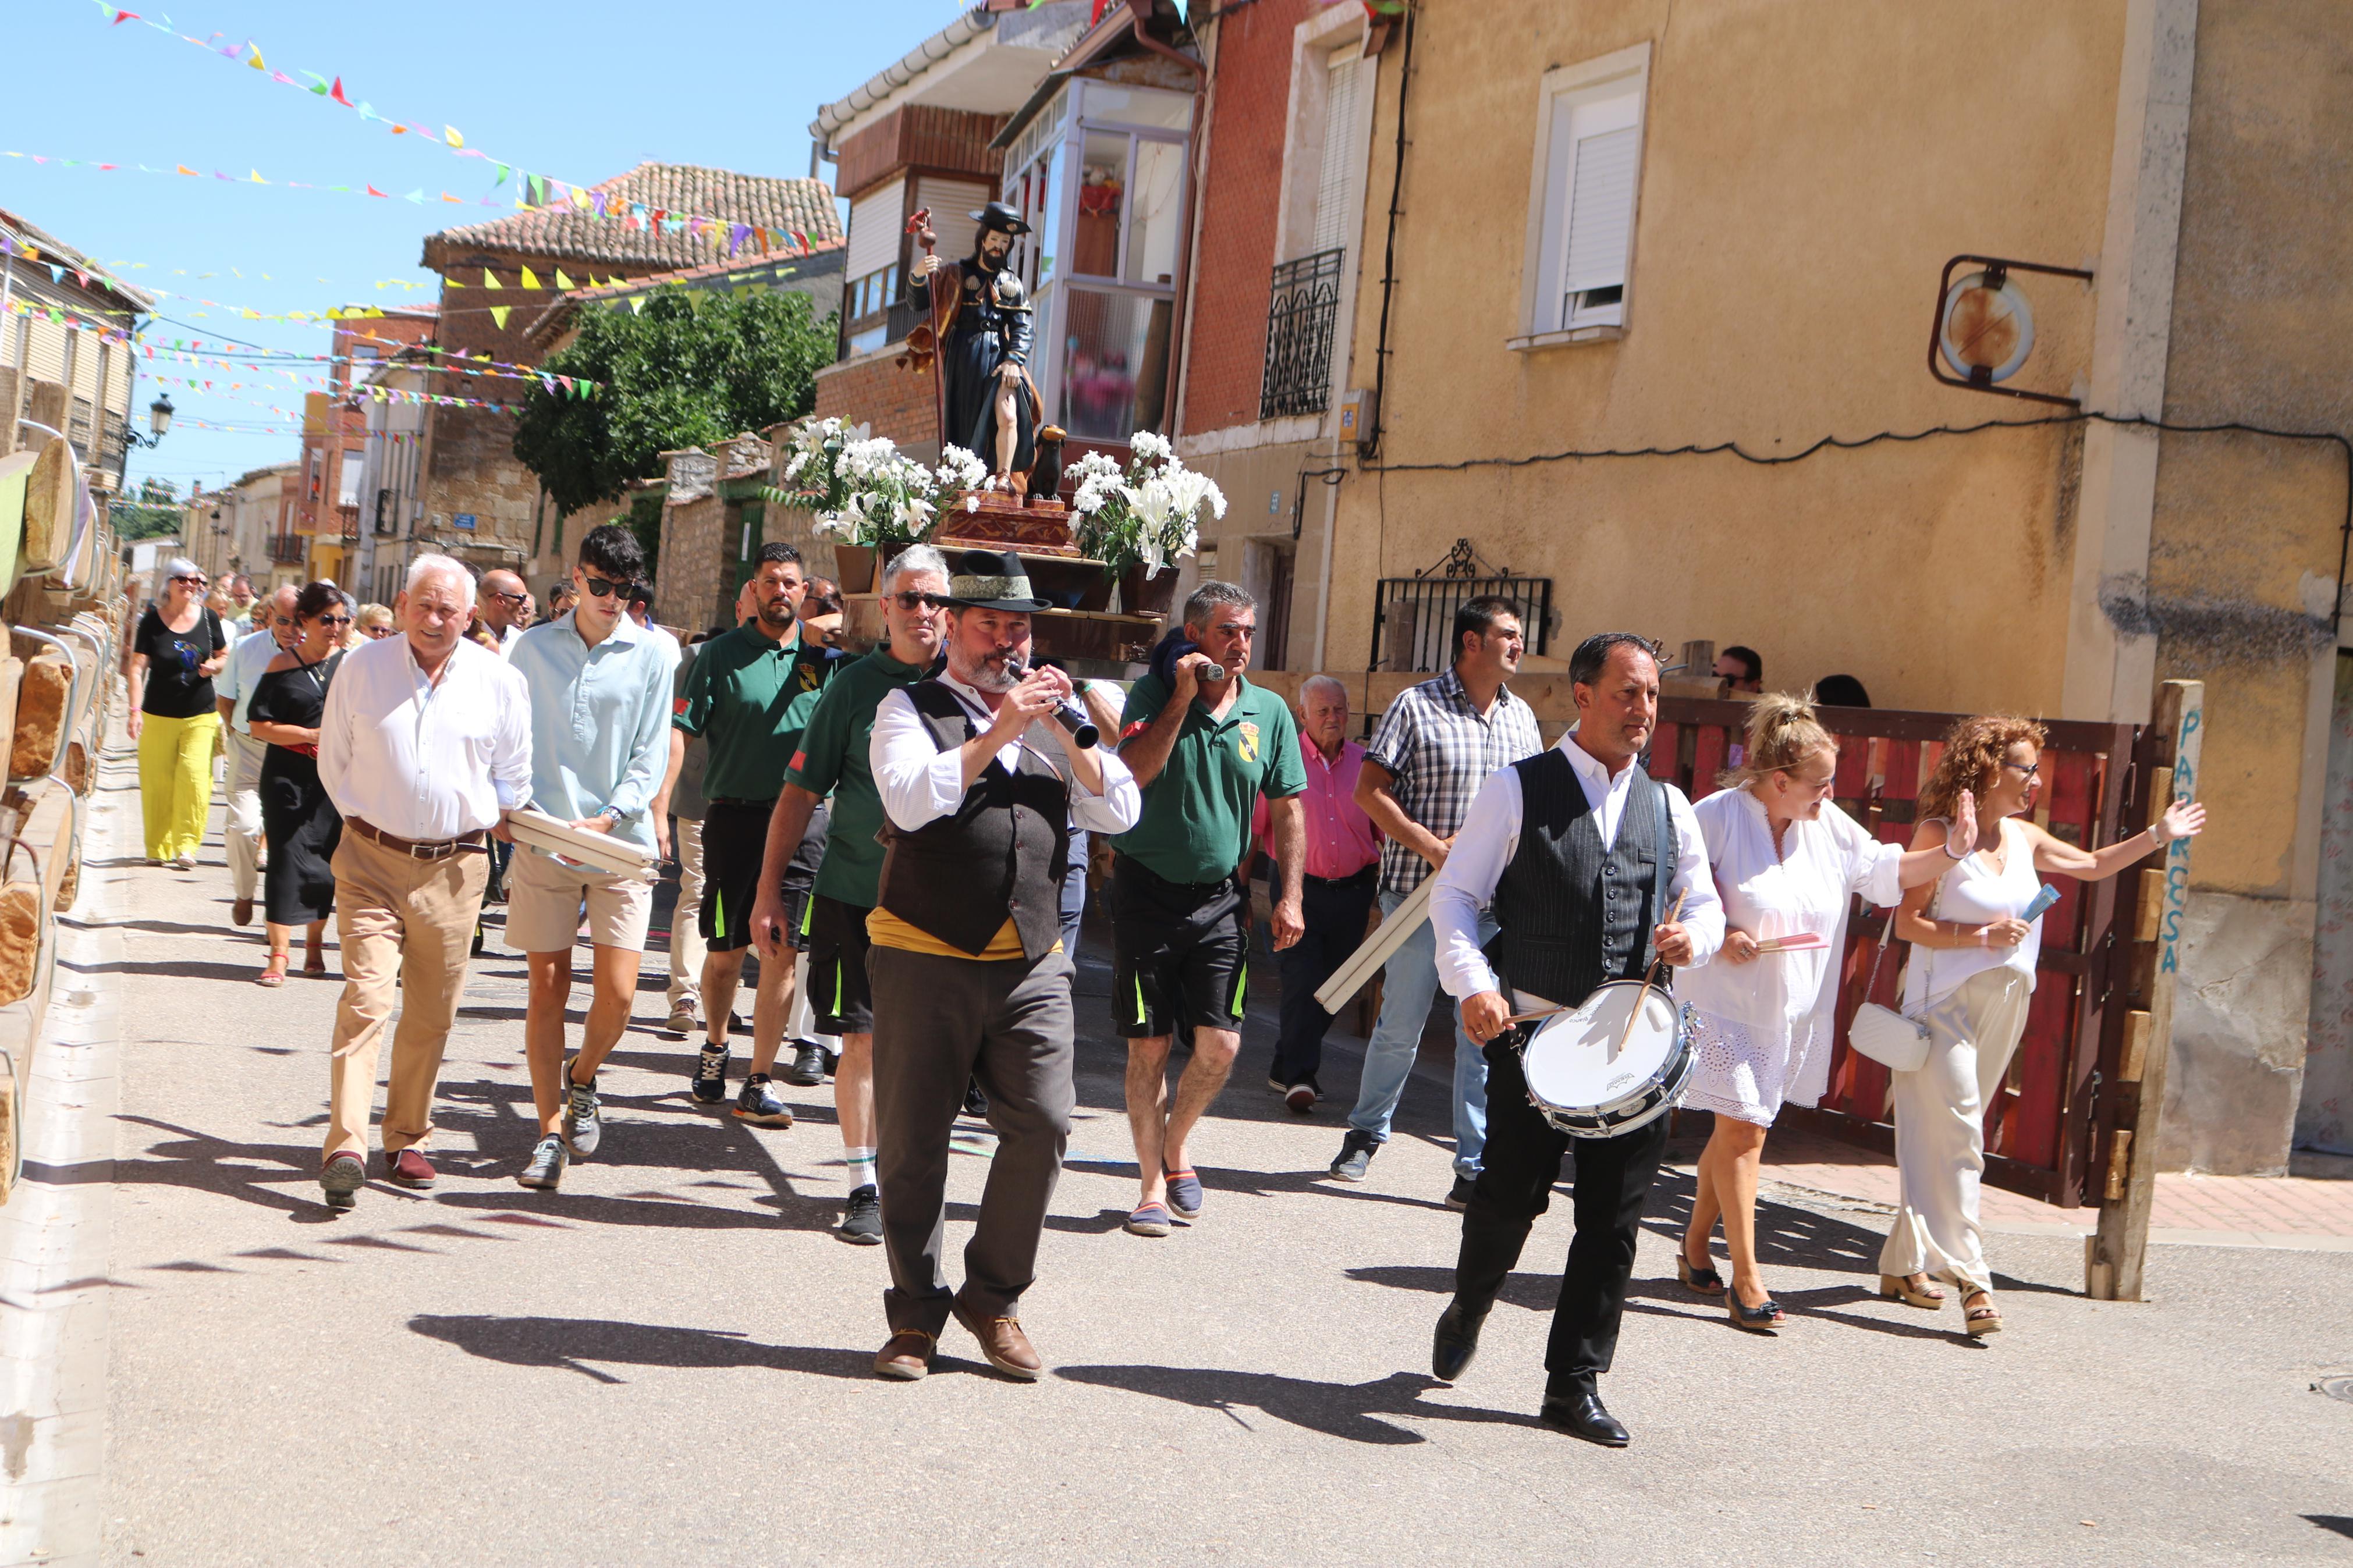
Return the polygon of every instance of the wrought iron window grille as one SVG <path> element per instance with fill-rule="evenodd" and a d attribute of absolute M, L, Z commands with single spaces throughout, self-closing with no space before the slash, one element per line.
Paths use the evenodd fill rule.
<path fill-rule="evenodd" d="M 1323 413 L 1329 404 L 1331 365 L 1345 247 L 1324 250 L 1272 268 L 1260 418 Z"/>

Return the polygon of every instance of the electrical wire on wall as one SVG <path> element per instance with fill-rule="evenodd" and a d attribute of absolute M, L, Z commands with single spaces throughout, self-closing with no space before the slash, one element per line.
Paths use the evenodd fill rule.
<path fill-rule="evenodd" d="M 1514 457 L 1472 458 L 1449 461 L 1398 463 L 1363 462 L 1359 469 L 1383 477 L 1392 473 L 1459 472 L 1482 468 L 1517 468 L 1555 463 L 1630 458 L 1664 458 L 1725 455 L 1762 468 L 1799 463 L 1827 450 L 1854 450 L 1882 444 L 1913 443 L 1937 437 L 1971 436 L 1992 430 L 2030 429 L 2097 423 L 2122 428 L 2142 428 L 2175 435 L 2238 433 L 2292 442 L 2334 445 L 2346 460 L 2347 472 L 2335 600 L 2327 626 L 2333 640 L 2341 635 L 2348 552 L 2353 552 L 2353 440 L 2339 433 L 2286 430 L 2239 421 L 2195 423 L 2080 410 L 2029 419 L 1991 419 L 1968 426 L 1941 425 L 1913 431 L 1884 430 L 1858 437 L 1825 436 L 1795 452 L 1756 454 L 1734 441 L 1634 448 L 1569 449 Z"/>

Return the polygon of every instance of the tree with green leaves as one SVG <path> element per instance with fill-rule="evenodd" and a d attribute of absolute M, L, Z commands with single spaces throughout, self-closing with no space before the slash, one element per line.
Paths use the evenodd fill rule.
<path fill-rule="evenodd" d="M 814 405 L 814 374 L 835 358 L 835 317 L 815 320 L 810 297 L 799 292 L 765 290 L 734 296 L 670 287 L 655 291 L 642 308 L 588 308 L 574 342 L 541 363 L 542 372 L 597 383 L 596 395 L 582 400 L 534 387 L 522 406 L 512 449 L 565 513 L 619 497 L 629 481 L 659 475 L 659 452 L 714 445 L 736 435 L 805 416 Z"/>
<path fill-rule="evenodd" d="M 121 539 L 127 541 L 165 537 L 177 532 L 184 525 L 185 517 L 177 486 L 173 480 L 150 476 L 142 479 L 135 498 L 124 498 L 114 505 L 111 515 Z"/>

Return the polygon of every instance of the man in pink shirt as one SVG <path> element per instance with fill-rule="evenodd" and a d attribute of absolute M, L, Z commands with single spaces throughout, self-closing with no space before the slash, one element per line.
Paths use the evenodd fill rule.
<path fill-rule="evenodd" d="M 1276 955 L 1281 984 L 1280 1030 L 1269 1083 L 1294 1113 L 1306 1116 L 1321 1095 L 1317 1079 L 1324 1038 L 1333 1016 L 1315 1003 L 1314 994 L 1363 942 L 1375 894 L 1382 835 L 1353 799 L 1365 751 L 1345 736 L 1349 717 L 1348 695 L 1340 680 L 1319 674 L 1303 684 L 1296 702 L 1303 721 L 1298 740 L 1307 779 L 1303 803 L 1306 835 L 1303 939 Z M 1261 797 L 1252 826 L 1260 843 L 1267 837 L 1267 805 Z"/>

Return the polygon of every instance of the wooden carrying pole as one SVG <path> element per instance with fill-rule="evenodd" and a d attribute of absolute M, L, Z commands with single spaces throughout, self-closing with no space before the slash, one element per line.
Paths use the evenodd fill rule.
<path fill-rule="evenodd" d="M 1386 963 L 1388 959 L 1427 919 L 1429 900 L 1436 879 L 1434 872 L 1420 883 L 1342 965 L 1315 994 L 1316 1004 L 1328 1013 L 1336 1014 Z"/>
<path fill-rule="evenodd" d="M 2191 838 L 2181 838 L 2168 846 L 2160 882 L 2145 878 L 2127 973 L 2147 973 L 2139 1008 L 2128 1013 L 2120 1061 L 2118 1114 L 2108 1152 L 2096 1233 L 2086 1238 L 2086 1295 L 2097 1300 L 2141 1300 L 2182 930 L 2190 876 Z M 2167 681 L 2161 687 L 2155 725 L 2158 738 L 2147 807 L 2152 822 L 2174 801 L 2197 799 L 2202 734 L 2202 682 Z M 2162 900 L 2153 914 L 2151 895 Z"/>

